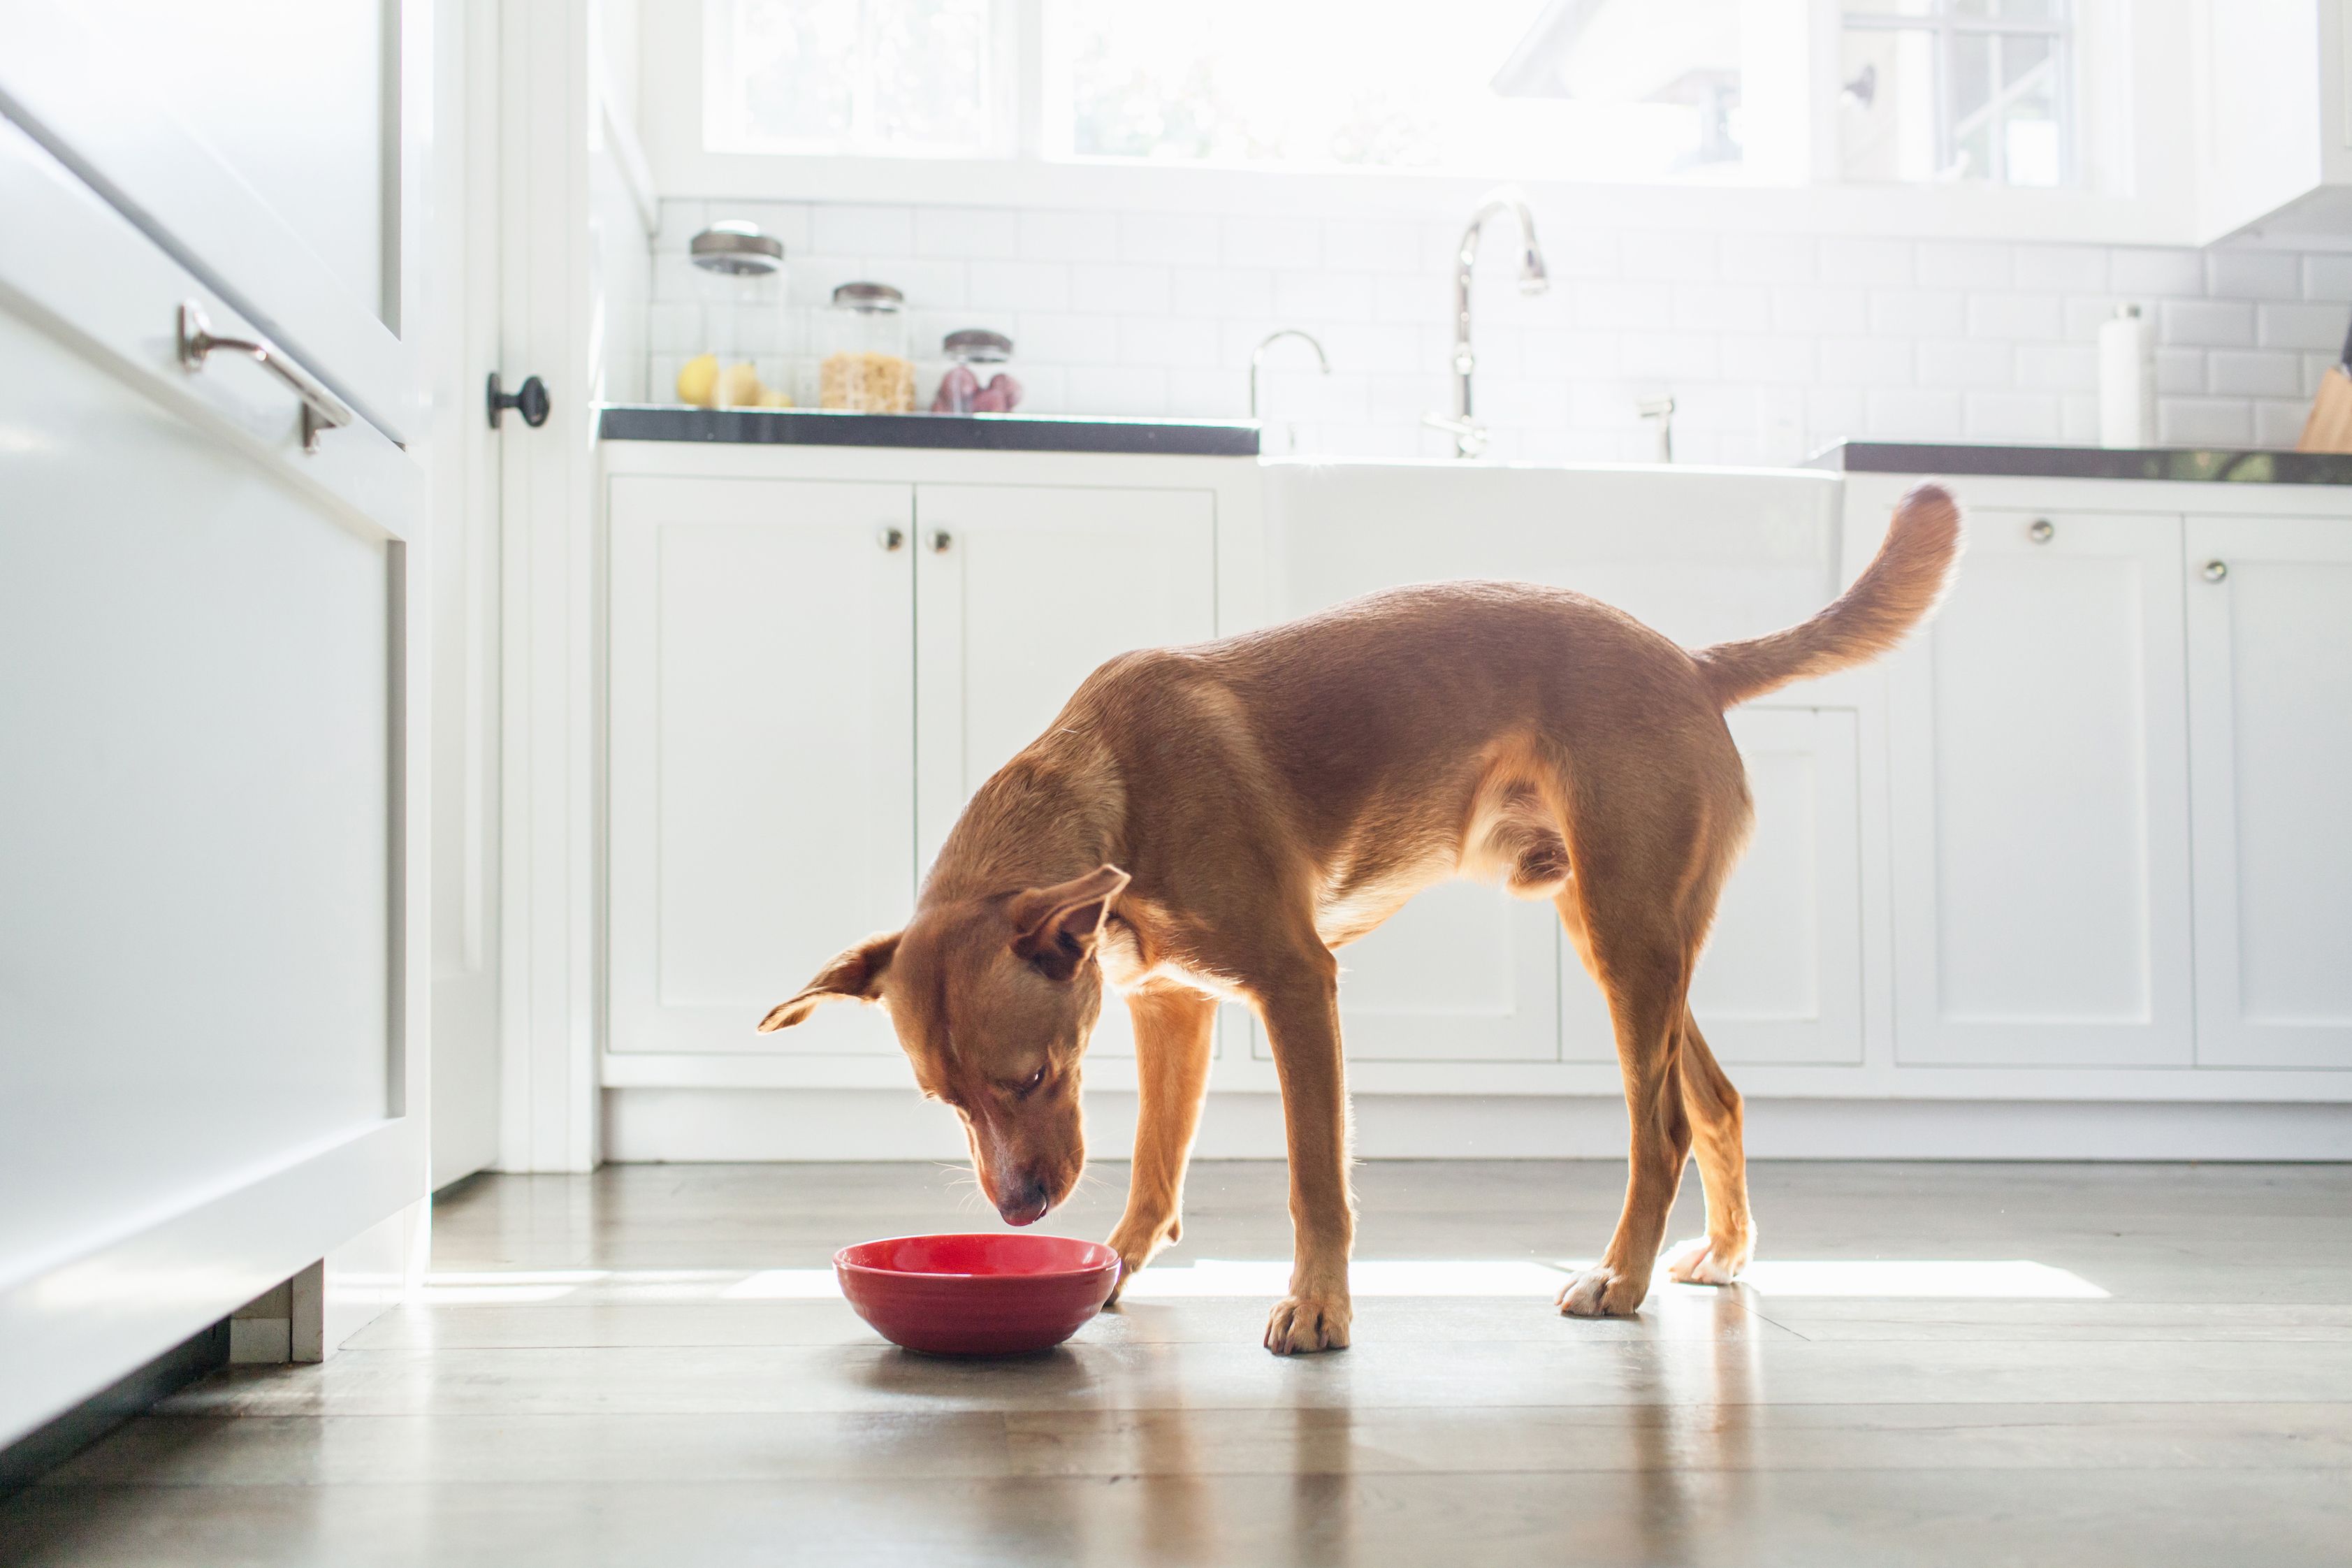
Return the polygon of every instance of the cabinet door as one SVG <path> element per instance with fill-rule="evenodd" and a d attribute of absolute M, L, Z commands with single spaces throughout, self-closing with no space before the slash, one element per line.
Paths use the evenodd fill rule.
<path fill-rule="evenodd" d="M 2200 1066 L 2352 1068 L 2352 536 L 2342 519 L 2188 519 L 2186 535 L 2198 992 L 2197 1062 Z"/>
<path fill-rule="evenodd" d="M 905 921 L 913 894 L 911 490 L 905 485 L 624 477 L 611 481 L 611 1051 L 883 1053 L 896 1048 L 887 1019 L 877 1008 L 830 1006 L 789 1033 L 756 1035 L 756 1021 L 852 941 Z"/>
<path fill-rule="evenodd" d="M 2179 521 L 2170 516 L 1978 511 L 1954 590 L 1926 634 L 1888 663 L 1897 1060 L 1909 1064 L 2030 1066 L 2187 1066 L 2191 1058 L 2186 752 Z"/>
<path fill-rule="evenodd" d="M 1134 648 L 1203 641 L 1214 637 L 1214 497 L 1207 491 L 1057 487 L 923 485 L 916 489 L 919 857 L 926 868 L 972 793 L 1014 754 L 1043 733 L 1080 683 L 1107 658 Z M 1091 1049 L 1105 1056 L 1132 1055 L 1132 1038 L 1124 1007 L 1108 1006 Z"/>

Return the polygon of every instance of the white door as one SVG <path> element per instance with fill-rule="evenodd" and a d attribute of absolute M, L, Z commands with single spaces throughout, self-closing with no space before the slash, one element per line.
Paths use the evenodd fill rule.
<path fill-rule="evenodd" d="M 2352 534 L 2342 519 L 2188 518 L 2183 571 L 2188 603 L 2198 992 L 2197 1063 L 2245 1068 L 2352 1068 Z"/>
<path fill-rule="evenodd" d="M 2187 1066 L 2192 1060 L 2186 743 L 2179 520 L 2168 515 L 1977 511 L 1956 588 L 1924 636 L 1888 663 L 1897 1060 L 1906 1064 L 2037 1066 Z"/>
<path fill-rule="evenodd" d="M 381 3 L 47 5 L 0 0 L 0 1443 L 101 1387 L 420 1199 L 426 1192 L 428 673 L 424 639 L 429 553 L 414 346 L 402 336 L 411 232 L 401 173 L 425 137 L 398 100 L 402 13 Z M 350 1300 L 329 1281 L 330 1341 Z"/>
<path fill-rule="evenodd" d="M 436 304 L 423 326 L 434 391 L 430 429 L 433 511 L 437 524 L 432 572 L 433 785 L 433 964 L 432 1183 L 436 1189 L 496 1163 L 499 1154 L 500 1072 L 500 510 L 499 450 L 507 441 L 540 438 L 514 416 L 493 433 L 483 415 L 483 375 L 499 363 L 497 262 L 499 159 L 466 156 L 469 137 L 496 132 L 495 12 L 474 5 L 449 16 L 435 40 L 435 225 L 427 255 L 428 291 Z"/>
<path fill-rule="evenodd" d="M 1206 641 L 1215 635 L 1215 511 L 1213 493 L 1194 490 L 924 484 L 916 489 L 918 673 L 919 857 L 926 868 L 972 793 L 1019 751 L 1042 734 L 1084 679 L 1112 656 L 1133 649 Z M 1107 1007 L 1091 1050 L 1105 1056 L 1132 1056 L 1132 1038 L 1124 1007 Z"/>
<path fill-rule="evenodd" d="M 757 1035 L 757 1020 L 854 941 L 905 921 L 914 891 L 912 493 L 907 485 L 618 476 L 611 482 L 610 976 L 612 1053 L 896 1054 L 890 1026 L 878 1009 L 836 1005 L 791 1031 Z"/>

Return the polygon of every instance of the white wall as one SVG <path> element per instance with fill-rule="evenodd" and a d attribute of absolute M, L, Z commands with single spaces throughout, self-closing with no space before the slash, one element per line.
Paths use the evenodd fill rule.
<path fill-rule="evenodd" d="M 1480 410 L 1506 459 L 1639 459 L 1652 449 L 1632 404 L 1664 391 L 1677 397 L 1677 456 L 1692 461 L 1784 462 L 1840 437 L 2086 442 L 2096 439 L 2095 330 L 2122 299 L 2149 305 L 2158 331 L 2161 437 L 2167 444 L 2291 447 L 2309 396 L 2352 321 L 2352 255 L 1753 233 L 1724 236 L 1596 228 L 1538 205 L 1537 216 L 1555 282 L 1547 296 L 1523 300 L 1512 286 L 1508 234 L 1491 234 L 1477 290 Z M 1272 451 L 1296 421 L 1300 450 L 1347 456 L 1443 455 L 1443 441 L 1417 420 L 1445 405 L 1449 258 L 1460 225 L 1400 216 L 1334 217 L 665 199 L 655 261 L 648 395 L 667 399 L 680 360 L 704 346 L 684 246 L 712 218 L 748 217 L 786 243 L 796 343 L 835 284 L 857 277 L 895 283 L 909 296 L 919 354 L 956 326 L 990 325 L 1013 335 L 1030 411 L 1238 418 L 1251 348 L 1276 326 L 1306 327 L 1326 343 L 1334 374 L 1269 368 L 1265 387 Z M 1295 342 L 1277 350 L 1280 364 L 1297 367 L 1306 351 Z"/>

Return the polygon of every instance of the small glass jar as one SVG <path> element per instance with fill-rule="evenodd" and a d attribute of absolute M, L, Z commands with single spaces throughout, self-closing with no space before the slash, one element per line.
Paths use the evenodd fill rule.
<path fill-rule="evenodd" d="M 784 246 L 750 223 L 731 220 L 716 223 L 692 237 L 688 247 L 701 308 L 705 351 L 680 368 L 677 390 L 681 402 L 714 408 L 788 407 Z"/>
<path fill-rule="evenodd" d="M 1013 356 L 1013 341 L 998 331 L 974 328 L 950 332 L 942 342 L 942 351 L 950 363 L 930 405 L 930 413 L 939 414 L 1011 413 L 1019 405 L 1023 388 L 1008 369 Z"/>
<path fill-rule="evenodd" d="M 845 283 L 834 289 L 831 304 L 819 321 L 819 403 L 824 409 L 888 413 L 910 412 L 914 405 L 914 373 L 902 292 L 887 285 L 864 281 Z"/>

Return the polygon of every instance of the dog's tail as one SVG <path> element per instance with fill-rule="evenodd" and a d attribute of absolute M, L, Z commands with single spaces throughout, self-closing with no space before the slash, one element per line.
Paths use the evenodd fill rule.
<path fill-rule="evenodd" d="M 1693 652 L 1703 679 L 1719 704 L 1727 709 L 1800 679 L 1816 678 L 1869 661 L 1895 648 L 1932 613 L 1953 580 L 1961 547 L 1961 516 L 1950 493 L 1935 484 L 1920 484 L 1903 497 L 1875 557 L 1844 594 L 1809 621 L 1763 637 L 1709 647 Z"/>

